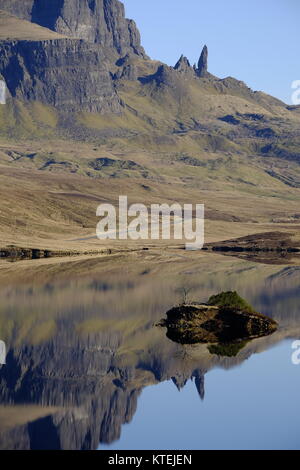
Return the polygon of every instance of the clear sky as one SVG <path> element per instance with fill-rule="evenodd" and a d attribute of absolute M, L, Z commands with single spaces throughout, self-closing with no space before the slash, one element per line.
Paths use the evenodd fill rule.
<path fill-rule="evenodd" d="M 300 0 L 122 0 L 126 8 L 126 16 L 136 21 L 142 36 L 142 43 L 150 57 L 164 62 L 170 65 L 174 65 L 182 53 L 193 63 L 197 61 L 204 43 L 209 47 L 209 71 L 220 77 L 231 76 L 244 81 L 253 89 L 264 91 L 291 104 L 291 83 L 295 80 L 300 80 L 300 26 Z"/>

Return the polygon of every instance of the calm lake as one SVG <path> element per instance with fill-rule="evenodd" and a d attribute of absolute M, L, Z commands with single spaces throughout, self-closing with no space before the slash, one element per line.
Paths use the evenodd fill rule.
<path fill-rule="evenodd" d="M 0 338 L 6 345 L 6 364 L 0 367 L 0 449 L 8 449 L 217 449 L 300 449 L 300 366 L 292 363 L 292 343 L 300 337 L 300 266 L 277 264 L 260 264 L 222 255 L 201 253 L 144 253 L 127 257 L 57 260 L 24 261 L 12 263 L 0 261 Z M 155 326 L 171 307 L 181 302 L 184 289 L 188 291 L 188 300 L 205 302 L 212 294 L 234 289 L 258 311 L 275 319 L 280 325 L 273 335 L 249 341 L 235 356 L 220 356 L 210 353 L 206 344 L 183 346 L 166 338 L 166 329 Z"/>

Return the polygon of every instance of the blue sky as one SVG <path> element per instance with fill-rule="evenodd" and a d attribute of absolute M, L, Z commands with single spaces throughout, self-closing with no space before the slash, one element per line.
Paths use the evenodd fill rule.
<path fill-rule="evenodd" d="M 197 61 L 204 43 L 209 47 L 209 71 L 219 77 L 232 76 L 246 82 L 252 89 L 265 91 L 291 104 L 291 83 L 295 80 L 300 80 L 299 34 L 300 0 L 160 0 L 124 0 L 127 18 L 132 18 L 136 21 L 142 36 L 142 42 L 148 54 L 151 58 L 160 60 L 173 66 L 182 53 L 193 63 Z"/>

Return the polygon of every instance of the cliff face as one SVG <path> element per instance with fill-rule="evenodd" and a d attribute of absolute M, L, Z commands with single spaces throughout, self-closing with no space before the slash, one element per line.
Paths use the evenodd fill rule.
<path fill-rule="evenodd" d="M 33 0 L 1 0 L 0 3 L 0 9 L 11 13 L 22 19 L 31 20 L 31 13 L 33 4 Z"/>
<path fill-rule="evenodd" d="M 80 40 L 64 39 L 36 41 L 3 41 L 0 45 L 0 69 L 9 91 L 12 96 L 19 99 L 38 101 L 55 106 L 59 109 L 69 112 L 80 110 L 86 110 L 91 112 L 114 113 L 119 113 L 121 109 L 120 102 L 113 85 L 102 50 L 97 45 Z"/>
<path fill-rule="evenodd" d="M 28 21 L 44 28 L 45 33 L 54 31 L 62 35 L 56 40 L 41 40 L 35 37 L 35 31 L 32 29 L 32 39 L 28 40 L 28 32 L 25 40 L 15 40 L 12 31 L 9 37 L 0 42 L 0 73 L 5 81 L 10 95 L 21 100 L 38 101 L 68 112 L 84 111 L 117 114 L 121 112 L 121 102 L 117 94 L 111 77 L 115 62 L 126 54 L 146 57 L 140 43 L 140 36 L 134 22 L 125 18 L 124 6 L 117 0 L 54 0 L 50 3 L 46 0 L 0 0 L 0 9 L 22 19 L 28 31 Z M 22 29 L 22 24 L 18 23 L 18 29 Z"/>
<path fill-rule="evenodd" d="M 7 11 L 18 17 L 32 22 L 67 36 L 81 39 L 99 44 L 103 47 L 111 50 L 123 57 L 127 53 L 133 53 L 143 57 L 145 56 L 144 50 L 141 46 L 140 35 L 134 21 L 126 19 L 124 5 L 117 0 L 53 0 L 50 2 L 47 0 L 0 0 L 0 9 Z"/>

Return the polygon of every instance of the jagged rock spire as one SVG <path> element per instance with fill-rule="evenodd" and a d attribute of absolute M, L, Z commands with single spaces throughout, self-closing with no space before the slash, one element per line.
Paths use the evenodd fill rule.
<path fill-rule="evenodd" d="M 191 68 L 191 66 L 189 60 L 183 55 L 182 54 L 175 66 L 175 70 L 181 71 L 185 72 L 190 70 Z"/>
<path fill-rule="evenodd" d="M 201 53 L 198 63 L 197 75 L 200 77 L 202 77 L 206 76 L 208 69 L 208 49 L 206 45 L 205 45 Z"/>

